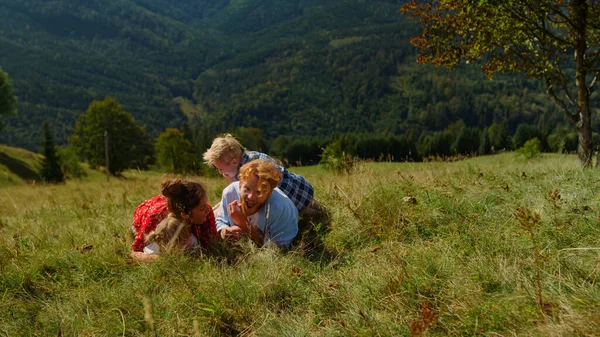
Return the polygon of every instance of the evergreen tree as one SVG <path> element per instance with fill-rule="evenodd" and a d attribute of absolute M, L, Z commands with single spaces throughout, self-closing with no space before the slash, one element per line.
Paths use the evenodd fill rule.
<path fill-rule="evenodd" d="M 10 82 L 8 75 L 0 68 L 0 116 L 6 115 L 6 116 L 14 114 L 15 112 L 14 106 L 16 102 L 13 89 Z M 0 120 L 0 131 L 4 125 Z"/>
<path fill-rule="evenodd" d="M 40 173 L 43 179 L 48 182 L 58 183 L 64 181 L 64 176 L 57 153 L 54 141 L 54 138 L 50 130 L 48 123 L 44 122 L 43 126 L 44 136 L 43 150 L 44 158 L 42 162 L 42 167 Z"/>

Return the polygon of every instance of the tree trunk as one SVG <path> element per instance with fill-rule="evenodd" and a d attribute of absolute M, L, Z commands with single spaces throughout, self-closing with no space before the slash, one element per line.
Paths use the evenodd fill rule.
<path fill-rule="evenodd" d="M 578 152 L 580 161 L 583 167 L 591 167 L 593 160 L 592 137 L 591 124 L 589 115 L 589 111 L 587 118 L 581 120 L 578 126 L 579 138 L 579 145 Z"/>
<path fill-rule="evenodd" d="M 577 103 L 577 111 L 579 116 L 579 120 L 576 126 L 579 133 L 579 145 L 578 152 L 580 161 L 583 167 L 591 167 L 593 159 L 591 120 L 591 113 L 589 103 L 589 94 L 586 83 L 586 78 L 587 72 L 585 68 L 585 55 L 587 48 L 587 23 L 588 9 L 586 0 L 573 0 L 576 29 L 576 44 L 574 52 L 576 72 L 576 84 L 578 96 Z"/>

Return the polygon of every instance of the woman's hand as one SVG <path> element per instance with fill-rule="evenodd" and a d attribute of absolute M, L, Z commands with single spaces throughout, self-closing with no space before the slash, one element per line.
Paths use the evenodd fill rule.
<path fill-rule="evenodd" d="M 220 235 L 222 239 L 236 241 L 240 240 L 244 232 L 239 226 L 233 226 L 229 227 L 225 227 L 220 230 Z"/>

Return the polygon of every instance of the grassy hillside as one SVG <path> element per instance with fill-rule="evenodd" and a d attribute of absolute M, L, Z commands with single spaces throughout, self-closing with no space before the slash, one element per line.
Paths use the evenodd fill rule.
<path fill-rule="evenodd" d="M 547 155 L 530 162 L 517 161 L 511 153 L 450 163 L 383 163 L 358 165 L 351 175 L 333 176 L 319 166 L 297 169 L 315 184 L 317 198 L 331 210 L 332 222 L 320 248 L 308 252 L 296 248 L 287 253 L 243 244 L 235 249 L 190 256 L 165 256 L 157 263 L 141 264 L 128 259 L 130 239 L 127 232 L 133 210 L 143 200 L 157 193 L 161 175 L 149 172 L 129 172 L 123 180 L 72 182 L 58 186 L 5 187 L 0 193 L 0 331 L 10 336 L 63 335 L 126 336 L 170 335 L 203 336 L 420 336 L 588 336 L 600 334 L 600 295 L 598 262 L 600 199 L 598 170 L 581 170 L 575 156 Z M 224 180 L 193 177 L 208 186 L 210 202 L 217 202 Z M 516 214 L 519 207 L 539 214 L 539 223 L 522 227 Z M 404 197 L 414 197 L 417 203 L 403 201 Z"/>
<path fill-rule="evenodd" d="M 0 145 L 0 187 L 13 186 L 21 186 L 25 184 L 41 184 L 42 180 L 40 173 L 43 157 L 41 154 L 35 153 L 21 148 L 17 148 L 4 145 Z M 89 169 L 88 164 L 80 163 L 84 176 L 81 181 L 92 181 L 104 177 L 99 171 Z"/>
<path fill-rule="evenodd" d="M 38 154 L 23 149 L 0 145 L 0 186 L 15 185 L 19 185 L 27 182 L 40 181 L 39 171 L 41 167 L 42 156 Z"/>

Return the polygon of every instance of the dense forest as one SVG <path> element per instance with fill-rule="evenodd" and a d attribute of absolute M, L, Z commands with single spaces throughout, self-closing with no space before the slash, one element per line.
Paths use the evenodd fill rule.
<path fill-rule="evenodd" d="M 103 100 L 105 96 L 115 97 L 154 138 L 167 128 L 185 128 L 200 154 L 216 133 L 255 130 L 265 137 L 264 149 L 295 162 L 315 162 L 321 149 L 333 143 L 338 150 L 369 158 L 392 155 L 395 160 L 461 153 L 483 153 L 519 147 L 529 138 L 539 137 L 545 150 L 575 150 L 577 143 L 574 130 L 548 98 L 541 84 L 517 74 L 497 76 L 491 81 L 485 78 L 476 64 L 450 71 L 416 64 L 416 51 L 408 42 L 420 28 L 397 10 L 405 0 L 212 0 L 202 1 L 132 0 L 98 1 L 52 0 L 0 0 L 0 65 L 11 77 L 18 99 L 18 115 L 10 119 L 0 138 L 1 143 L 38 150 L 42 141 L 41 124 L 47 120 L 55 133 L 57 143 L 64 145 L 72 134 L 76 121 L 93 100 Z M 599 131 L 597 114 L 600 101 L 597 94 L 592 99 L 595 123 L 594 130 Z"/>

